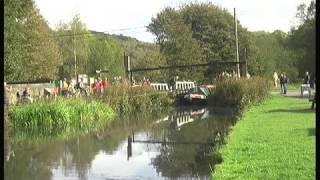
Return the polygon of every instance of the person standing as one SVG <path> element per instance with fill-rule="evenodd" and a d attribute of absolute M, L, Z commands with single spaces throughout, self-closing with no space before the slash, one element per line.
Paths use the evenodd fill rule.
<path fill-rule="evenodd" d="M 307 71 L 304 79 L 304 84 L 310 84 L 310 76 L 308 72 Z"/>
<path fill-rule="evenodd" d="M 106 90 L 107 89 L 109 85 L 108 80 L 106 77 L 105 80 L 103 82 L 103 89 Z"/>
<path fill-rule="evenodd" d="M 99 82 L 99 93 L 102 94 L 104 90 L 103 82 L 101 78 L 100 77 L 98 84 Z"/>
<path fill-rule="evenodd" d="M 84 79 L 82 78 L 80 78 L 79 85 L 81 95 L 83 95 L 87 96 L 87 91 L 84 83 Z"/>
<path fill-rule="evenodd" d="M 95 78 L 94 89 L 94 93 L 97 94 L 100 90 L 100 85 L 97 78 L 96 80 Z"/>
<path fill-rule="evenodd" d="M 68 94 L 68 88 L 69 86 L 65 77 L 62 84 L 63 84 L 62 94 L 65 96 L 69 95 Z"/>
<path fill-rule="evenodd" d="M 289 80 L 288 79 L 287 75 L 284 73 L 283 74 L 283 78 L 284 76 L 283 83 L 283 94 L 285 94 L 286 96 L 287 92 L 287 85 Z"/>
<path fill-rule="evenodd" d="M 58 80 L 54 80 L 53 83 L 54 88 L 53 89 L 53 93 L 55 96 L 59 93 L 59 89 L 60 85 Z"/>
<path fill-rule="evenodd" d="M 306 72 L 306 74 L 303 80 L 303 84 L 301 86 L 301 96 L 303 96 L 303 92 L 307 91 L 309 96 L 311 95 L 311 87 L 310 89 L 311 80 L 310 76 L 308 72 Z"/>
<path fill-rule="evenodd" d="M 279 79 L 278 76 L 277 72 L 274 72 L 273 76 L 274 86 L 276 88 L 277 88 L 277 84 Z"/>
<path fill-rule="evenodd" d="M 280 80 L 279 78 L 280 82 L 280 94 L 284 94 L 284 75 L 282 72 L 280 75 Z"/>

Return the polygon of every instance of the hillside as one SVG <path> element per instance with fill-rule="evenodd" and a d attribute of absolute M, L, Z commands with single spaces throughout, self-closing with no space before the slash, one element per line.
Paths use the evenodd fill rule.
<path fill-rule="evenodd" d="M 165 60 L 160 54 L 159 50 L 159 46 L 155 44 L 146 42 L 142 42 L 138 40 L 135 38 L 130 37 L 121 35 L 110 34 L 106 34 L 106 33 L 89 30 L 89 32 L 93 33 L 97 37 L 103 37 L 110 38 L 119 43 L 125 53 L 130 56 L 131 64 L 132 68 L 137 68 L 152 67 L 163 66 L 167 65 Z M 134 77 L 138 80 L 144 77 L 148 78 L 152 78 L 154 80 L 164 80 L 163 75 L 164 73 L 160 71 L 149 71 L 151 72 L 138 73 L 134 74 Z"/>

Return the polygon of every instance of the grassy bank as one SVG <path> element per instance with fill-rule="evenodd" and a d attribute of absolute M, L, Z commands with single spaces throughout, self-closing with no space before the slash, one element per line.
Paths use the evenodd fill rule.
<path fill-rule="evenodd" d="M 46 100 L 47 99 L 38 100 L 33 103 L 29 103 L 19 104 L 15 106 L 11 106 L 9 111 L 10 121 L 9 126 L 14 134 L 15 138 L 19 141 L 25 139 L 43 138 L 42 139 L 61 137 L 67 138 L 100 130 L 108 126 L 109 122 L 113 120 L 115 116 L 120 116 L 120 117 L 137 113 L 160 113 L 165 110 L 167 110 L 171 102 L 170 98 L 166 94 L 157 92 L 147 86 L 132 88 L 125 83 L 116 86 L 112 86 L 102 94 L 95 95 L 85 98 L 59 98 L 56 100 L 52 99 Z"/>
<path fill-rule="evenodd" d="M 228 137 L 227 144 L 222 147 L 221 151 L 223 162 L 215 167 L 213 174 L 213 179 L 300 179 L 315 179 L 315 115 L 314 111 L 310 110 L 310 104 L 307 100 L 295 99 L 287 97 L 273 96 L 261 105 L 253 106 L 245 113 L 243 117 L 235 126 Z"/>

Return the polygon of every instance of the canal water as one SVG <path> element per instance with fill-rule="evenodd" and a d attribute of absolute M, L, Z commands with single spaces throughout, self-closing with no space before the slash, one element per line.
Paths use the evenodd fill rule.
<path fill-rule="evenodd" d="M 153 116 L 152 113 L 147 113 L 120 118 L 114 121 L 108 128 L 101 131 L 78 137 L 69 139 L 53 139 L 49 140 L 35 139 L 15 142 L 12 138 L 8 137 L 8 133 L 5 134 L 5 156 L 4 171 L 5 179 L 12 180 L 30 180 L 91 179 L 95 180 L 122 179 L 134 180 L 143 179 L 210 179 L 212 170 L 215 164 L 221 162 L 221 158 L 218 153 L 214 153 L 215 149 L 221 145 L 228 132 L 229 128 L 235 123 L 235 112 L 231 109 L 225 108 L 189 107 L 179 107 L 165 114 L 158 116 Z"/>

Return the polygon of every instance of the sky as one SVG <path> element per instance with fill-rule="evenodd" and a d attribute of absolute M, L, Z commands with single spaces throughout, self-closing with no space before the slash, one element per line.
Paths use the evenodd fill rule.
<path fill-rule="evenodd" d="M 272 32 L 275 30 L 281 30 L 285 32 L 289 32 L 291 26 L 296 25 L 295 15 L 297 10 L 297 6 L 303 3 L 309 4 L 311 0 L 224 0 L 139 0 L 35 0 L 36 5 L 39 10 L 41 15 L 46 19 L 50 27 L 54 29 L 59 22 L 67 23 L 70 22 L 75 14 L 79 14 L 81 19 L 86 25 L 87 29 L 97 31 L 113 34 L 120 34 L 136 38 L 141 41 L 150 42 L 154 42 L 155 38 L 150 32 L 147 32 L 145 27 L 151 22 L 151 18 L 156 16 L 160 11 L 166 7 L 177 7 L 182 4 L 190 2 L 208 2 L 226 9 L 233 15 L 233 9 L 236 8 L 236 15 L 241 25 L 245 27 L 250 31 L 263 31 Z"/>

